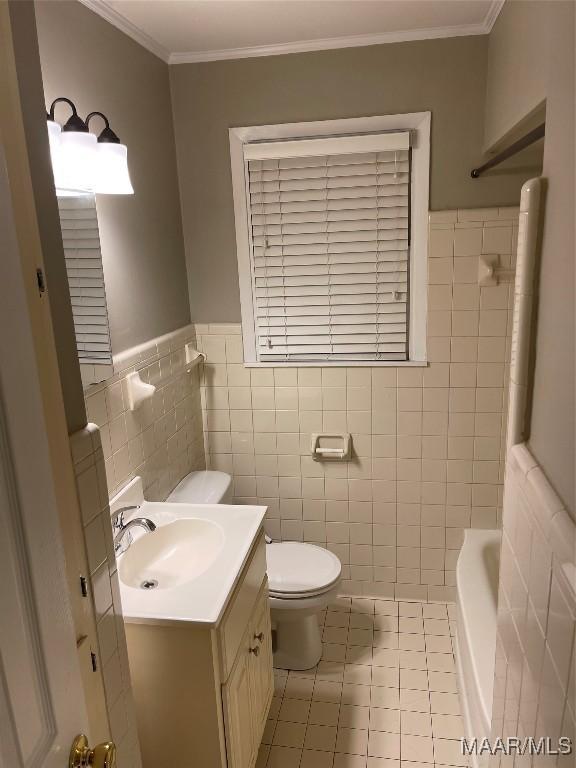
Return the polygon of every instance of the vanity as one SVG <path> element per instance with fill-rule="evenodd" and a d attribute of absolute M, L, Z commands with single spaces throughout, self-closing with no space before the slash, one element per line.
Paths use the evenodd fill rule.
<path fill-rule="evenodd" d="M 132 545 L 118 558 L 118 563 L 128 652 L 144 768 L 254 768 L 273 693 L 272 652 L 264 535 L 262 527 L 265 507 L 177 504 L 136 501 L 128 495 L 114 501 L 113 509 L 131 502 L 141 504 L 135 516 L 151 519 L 158 528 L 152 533 L 136 531 Z"/>

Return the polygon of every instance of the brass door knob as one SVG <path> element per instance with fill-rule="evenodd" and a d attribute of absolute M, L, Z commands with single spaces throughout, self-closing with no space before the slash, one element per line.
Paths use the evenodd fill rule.
<path fill-rule="evenodd" d="M 253 647 L 250 647 L 249 650 L 250 653 L 257 657 L 258 656 L 260 652 L 260 648 L 257 646 Z"/>
<path fill-rule="evenodd" d="M 69 768 L 116 768 L 116 748 L 114 742 L 104 742 L 97 745 L 92 749 L 88 746 L 88 740 L 84 734 L 80 734 L 75 739 L 71 748 L 69 762 Z"/>
<path fill-rule="evenodd" d="M 254 635 L 254 639 L 261 643 L 263 642 L 264 637 L 264 633 L 262 632 L 259 633 Z"/>

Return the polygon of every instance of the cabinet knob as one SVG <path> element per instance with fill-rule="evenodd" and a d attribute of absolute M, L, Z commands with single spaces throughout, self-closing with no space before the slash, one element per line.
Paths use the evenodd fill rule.
<path fill-rule="evenodd" d="M 249 652 L 253 654 L 253 655 L 257 657 L 258 656 L 260 652 L 260 648 L 257 646 L 253 647 L 251 647 L 249 648 Z"/>
<path fill-rule="evenodd" d="M 260 643 L 262 643 L 264 638 L 264 633 L 262 632 L 259 633 L 254 635 L 254 639 L 256 640 Z"/>

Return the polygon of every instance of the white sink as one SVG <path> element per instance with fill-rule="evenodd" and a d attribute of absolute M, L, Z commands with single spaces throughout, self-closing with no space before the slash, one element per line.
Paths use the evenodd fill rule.
<path fill-rule="evenodd" d="M 118 570 L 124 619 L 129 622 L 159 624 L 170 624 L 183 622 L 216 625 L 225 611 L 227 603 L 255 541 L 261 531 L 266 507 L 255 506 L 209 504 L 205 505 L 144 501 L 140 478 L 136 478 L 110 502 L 113 511 L 122 506 L 138 504 L 139 508 L 130 516 L 148 518 L 157 525 L 156 530 L 151 532 L 135 527 L 131 529 L 133 540 L 128 549 L 118 557 Z"/>
<path fill-rule="evenodd" d="M 131 545 L 120 561 L 119 574 L 121 581 L 131 587 L 139 587 L 143 589 L 169 589 L 179 586 L 196 578 L 207 570 L 214 562 L 223 548 L 225 540 L 223 528 L 216 523 L 208 520 L 194 518 L 177 520 L 158 527 L 155 531 L 142 536 Z"/>

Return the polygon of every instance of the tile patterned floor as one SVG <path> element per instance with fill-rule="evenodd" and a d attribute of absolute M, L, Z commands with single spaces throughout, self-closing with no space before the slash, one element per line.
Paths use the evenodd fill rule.
<path fill-rule="evenodd" d="M 466 766 L 466 760 L 460 753 L 460 737 L 464 734 L 457 691 L 452 638 L 454 631 L 454 605 L 348 598 L 341 598 L 322 616 L 324 648 L 323 658 L 315 669 L 304 672 L 275 671 L 275 693 L 256 768 L 431 768 L 435 766 Z"/>

